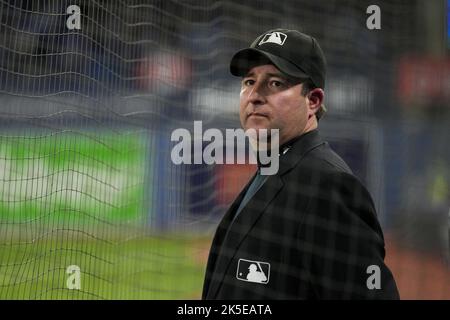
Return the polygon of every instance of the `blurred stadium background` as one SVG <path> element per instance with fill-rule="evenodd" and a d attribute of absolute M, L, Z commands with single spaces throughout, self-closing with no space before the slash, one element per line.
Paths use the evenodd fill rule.
<path fill-rule="evenodd" d="M 172 129 L 193 127 L 193 120 L 202 120 L 204 128 L 237 128 L 239 84 L 228 72 L 228 61 L 235 51 L 246 46 L 259 34 L 271 28 L 294 28 L 315 35 L 324 50 L 329 65 L 326 100 L 329 112 L 321 122 L 323 134 L 350 165 L 371 191 L 385 232 L 388 264 L 394 273 L 403 299 L 450 299 L 449 238 L 450 200 L 450 125 L 450 0 L 340 1 L 333 0 L 243 1 L 168 0 L 164 1 L 128 0 L 0 0 L 0 299 L 196 299 L 200 297 L 206 260 L 212 234 L 225 210 L 255 169 L 249 165 L 173 165 L 170 159 Z M 381 8 L 381 30 L 368 30 L 366 8 L 375 3 Z M 68 290 L 66 268 L 75 264 L 81 268 L 81 290 Z M 68 5 L 78 5 L 81 10 L 81 29 L 68 29 Z"/>

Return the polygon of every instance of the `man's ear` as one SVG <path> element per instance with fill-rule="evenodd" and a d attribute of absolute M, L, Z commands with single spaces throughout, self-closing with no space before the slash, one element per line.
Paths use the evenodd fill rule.
<path fill-rule="evenodd" d="M 319 88 L 315 88 L 310 91 L 307 96 L 308 96 L 308 102 L 309 100 L 308 107 L 308 112 L 310 115 L 314 115 L 319 109 L 323 102 L 324 98 L 324 93 L 323 89 Z"/>
<path fill-rule="evenodd" d="M 319 109 L 323 102 L 324 96 L 325 98 L 325 92 L 322 90 L 324 89 L 316 88 L 314 89 L 312 89 L 308 94 L 309 104 L 309 108 L 316 111 L 319 110 Z"/>

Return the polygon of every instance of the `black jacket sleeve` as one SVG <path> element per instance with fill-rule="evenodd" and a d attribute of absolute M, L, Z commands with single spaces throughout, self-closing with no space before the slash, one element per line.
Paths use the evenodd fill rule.
<path fill-rule="evenodd" d="M 348 173 L 335 171 L 328 174 L 322 174 L 318 177 L 317 194 L 308 204 L 305 217 L 298 230 L 297 241 L 302 253 L 301 262 L 309 273 L 310 286 L 317 299 L 400 299 L 394 278 L 384 262 L 385 253 L 383 236 L 381 228 L 377 219 L 374 205 L 369 193 L 357 178 Z"/>

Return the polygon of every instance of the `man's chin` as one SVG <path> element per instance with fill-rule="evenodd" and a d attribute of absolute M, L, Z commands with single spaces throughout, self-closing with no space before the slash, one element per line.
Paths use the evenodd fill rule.
<path fill-rule="evenodd" d="M 270 135 L 270 128 L 264 127 L 246 127 L 245 130 L 246 134 L 250 137 L 249 138 L 257 139 L 261 137 L 271 136 Z"/>
<path fill-rule="evenodd" d="M 261 131 L 261 130 L 269 133 L 271 128 L 265 125 L 249 125 L 247 124 L 244 128 L 245 131 L 254 131 L 259 134 Z"/>

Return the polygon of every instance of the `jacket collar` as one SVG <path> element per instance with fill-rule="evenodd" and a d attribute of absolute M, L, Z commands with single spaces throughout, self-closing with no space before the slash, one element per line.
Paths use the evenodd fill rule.
<path fill-rule="evenodd" d="M 325 143 L 322 139 L 317 128 L 300 136 L 294 138 L 284 144 L 280 148 L 279 171 L 280 176 L 284 174 L 295 166 L 303 157 L 307 153 L 311 150 Z"/>
<path fill-rule="evenodd" d="M 293 138 L 279 147 L 279 164 L 280 162 L 279 171 L 280 175 L 284 174 L 287 171 L 293 167 L 302 157 L 305 154 L 310 150 L 326 142 L 321 139 L 318 129 L 313 130 L 299 136 Z M 258 169 L 259 171 L 261 167 L 269 167 L 271 163 L 264 165 L 260 163 L 258 157 L 258 153 L 256 153 Z"/>

